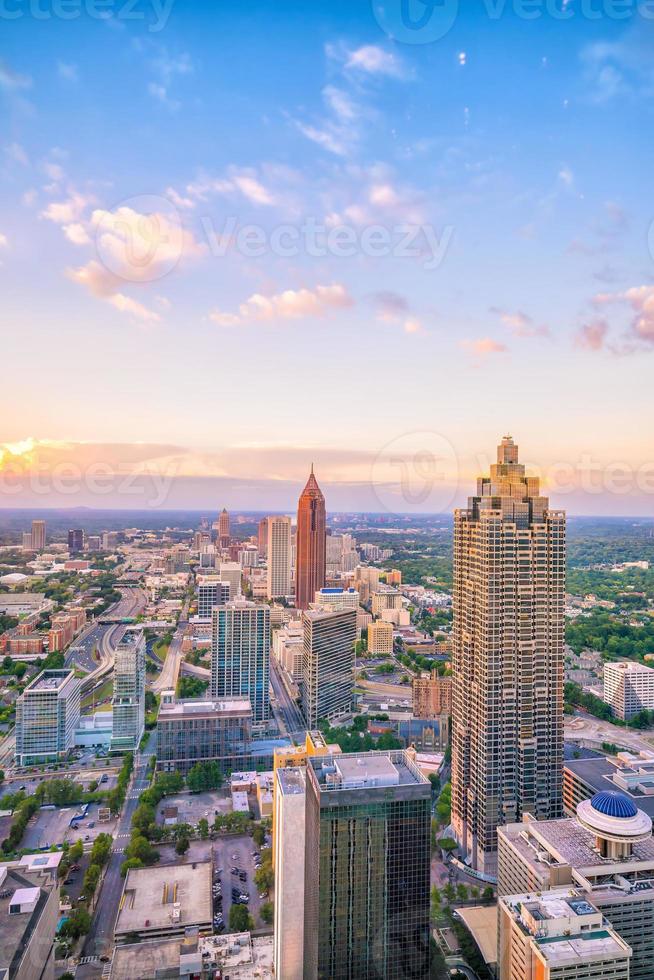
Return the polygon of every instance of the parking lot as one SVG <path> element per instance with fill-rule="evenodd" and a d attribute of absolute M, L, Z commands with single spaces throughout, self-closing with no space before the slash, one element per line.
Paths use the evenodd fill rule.
<path fill-rule="evenodd" d="M 255 861 L 252 853 L 260 851 L 249 835 L 244 835 L 220 837 L 214 841 L 192 840 L 189 849 L 183 859 L 185 863 L 207 860 L 213 851 L 214 881 L 220 880 L 222 895 L 222 909 L 226 930 L 228 931 L 229 913 L 232 903 L 232 884 L 250 895 L 247 906 L 255 922 L 255 928 L 269 928 L 260 917 L 260 906 L 272 898 L 272 894 L 261 899 L 254 881 Z M 160 862 L 172 862 L 181 860 L 175 854 L 174 845 L 160 845 L 156 847 L 160 854 Z M 245 871 L 246 879 L 245 883 L 230 872 L 235 866 Z M 218 911 L 219 903 L 215 899 L 214 912 Z"/>
<path fill-rule="evenodd" d="M 218 790 L 194 794 L 181 794 L 166 797 L 162 800 L 157 809 L 157 822 L 163 823 L 163 810 L 175 806 L 178 810 L 177 822 L 197 825 L 198 821 L 203 818 L 207 819 L 211 827 L 217 813 L 225 814 L 231 811 L 231 801 L 228 790 Z"/>
<path fill-rule="evenodd" d="M 116 819 L 101 824 L 98 819 L 98 804 L 90 804 L 86 818 L 78 822 L 77 828 L 70 828 L 70 821 L 80 810 L 80 806 L 72 806 L 55 809 L 40 809 L 30 821 L 26 829 L 21 846 L 26 849 L 35 850 L 62 843 L 66 840 L 72 843 L 79 839 L 91 842 L 101 833 L 113 834 L 116 827 Z"/>

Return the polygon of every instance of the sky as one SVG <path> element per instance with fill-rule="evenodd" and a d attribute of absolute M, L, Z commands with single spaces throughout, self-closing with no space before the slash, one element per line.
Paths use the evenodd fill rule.
<path fill-rule="evenodd" d="M 465 500 L 505 433 L 512 433 L 531 472 L 540 474 L 554 504 L 581 514 L 651 515 L 654 486 L 652 375 L 654 364 L 654 3 L 625 0 L 348 0 L 201 3 L 182 0 L 3 0 L 0 8 L 0 506 L 291 507 L 312 463 L 328 497 L 341 509 L 441 512 Z"/>

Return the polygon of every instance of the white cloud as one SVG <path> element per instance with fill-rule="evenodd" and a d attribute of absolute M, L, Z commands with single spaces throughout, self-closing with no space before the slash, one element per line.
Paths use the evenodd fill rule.
<path fill-rule="evenodd" d="M 6 235 L 2 233 L 0 233 L 0 247 L 3 248 L 7 248 L 8 246 L 8 239 Z"/>
<path fill-rule="evenodd" d="M 68 225 L 64 225 L 63 228 L 64 233 L 67 239 L 74 244 L 79 245 L 84 245 L 89 244 L 91 240 L 84 225 L 79 222 L 75 222 Z"/>
<path fill-rule="evenodd" d="M 195 201 L 189 197 L 181 196 L 174 188 L 170 187 L 166 191 L 166 195 L 176 207 L 184 209 L 193 209 L 195 206 Z"/>
<path fill-rule="evenodd" d="M 168 90 L 166 86 L 160 83 L 154 82 L 149 82 L 147 88 L 150 95 L 170 110 L 175 111 L 180 107 L 181 103 L 177 99 L 169 98 Z"/>
<path fill-rule="evenodd" d="M 159 314 L 149 309 L 142 304 L 132 298 L 120 293 L 117 293 L 106 300 L 113 306 L 121 312 L 127 313 L 145 321 L 152 321 L 157 322 L 161 319 Z"/>
<path fill-rule="evenodd" d="M 343 284 L 332 284 L 327 286 L 319 285 L 312 289 L 286 290 L 281 293 L 268 296 L 255 293 L 239 306 L 238 313 L 227 313 L 216 310 L 211 312 L 210 319 L 222 326 L 234 326 L 248 322 L 296 319 L 304 317 L 322 317 L 334 310 L 352 307 L 354 302 Z"/>
<path fill-rule="evenodd" d="M 68 81 L 75 82 L 78 80 L 78 69 L 75 64 L 58 61 L 57 64 L 57 74 L 63 79 Z"/>
<path fill-rule="evenodd" d="M 46 161 L 42 164 L 44 173 L 48 176 L 50 180 L 57 182 L 61 181 L 65 175 L 64 171 L 60 164 L 49 161 Z"/>
<path fill-rule="evenodd" d="M 230 168 L 226 176 L 219 178 L 203 178 L 186 186 L 187 199 L 204 200 L 213 194 L 232 196 L 239 195 L 244 197 L 253 204 L 268 206 L 274 205 L 276 201 L 275 196 L 252 171 L 240 171 L 234 168 Z"/>
<path fill-rule="evenodd" d="M 587 350 L 597 351 L 602 349 L 605 343 L 608 334 L 609 328 L 607 321 L 603 319 L 596 319 L 583 325 L 578 332 L 575 339 L 576 345 Z"/>
<path fill-rule="evenodd" d="M 14 71 L 4 62 L 0 61 L 0 89 L 10 92 L 20 90 L 29 89 L 32 84 L 32 79 L 28 76 L 22 75 Z"/>
<path fill-rule="evenodd" d="M 398 78 L 406 78 L 406 71 L 401 61 L 393 54 L 376 45 L 365 45 L 348 52 L 344 67 L 375 75 L 383 75 Z"/>
<path fill-rule="evenodd" d="M 495 307 L 491 307 L 490 312 L 498 316 L 503 324 L 514 336 L 522 338 L 539 337 L 546 337 L 550 335 L 549 328 L 545 325 L 537 325 L 534 321 L 532 317 L 521 311 L 512 312 Z"/>
<path fill-rule="evenodd" d="M 359 113 L 359 109 L 348 94 L 344 91 L 332 85 L 328 85 L 323 90 L 323 97 L 326 103 L 336 116 L 342 120 L 351 121 L 355 119 Z"/>
<path fill-rule="evenodd" d="M 307 138 L 318 145 L 332 153 L 339 156 L 347 156 L 349 149 L 342 137 L 333 126 L 328 126 L 321 128 L 308 124 L 296 120 L 296 125 L 299 131 Z"/>
<path fill-rule="evenodd" d="M 628 305 L 633 313 L 631 328 L 636 339 L 654 345 L 654 285 L 637 286 L 620 293 L 598 294 L 594 299 L 595 305 L 602 306 L 615 303 Z"/>
<path fill-rule="evenodd" d="M 472 340 L 467 339 L 462 341 L 460 345 L 466 350 L 476 356 L 481 357 L 498 353 L 506 353 L 508 349 L 505 345 L 489 337 L 485 337 Z"/>
<path fill-rule="evenodd" d="M 25 166 L 29 165 L 29 160 L 27 154 L 22 146 L 18 142 L 14 142 L 5 146 L 4 151 L 8 158 L 14 162 Z"/>
<path fill-rule="evenodd" d="M 86 208 L 94 201 L 94 197 L 83 195 L 73 190 L 66 200 L 49 204 L 45 210 L 41 212 L 41 217 L 61 225 L 68 224 L 75 222 L 80 218 Z"/>

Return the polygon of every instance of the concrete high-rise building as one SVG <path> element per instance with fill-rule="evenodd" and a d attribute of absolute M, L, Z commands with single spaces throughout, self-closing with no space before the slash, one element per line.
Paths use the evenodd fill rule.
<path fill-rule="evenodd" d="M 43 520 L 33 520 L 31 527 L 31 548 L 35 551 L 41 551 L 45 549 L 46 541 L 46 522 Z"/>
<path fill-rule="evenodd" d="M 602 912 L 593 906 L 583 894 L 569 889 L 555 889 L 543 893 L 506 896 L 499 900 L 500 946 L 498 954 L 500 980 L 580 980 L 629 980 L 632 950 L 613 929 L 607 926 Z"/>
<path fill-rule="evenodd" d="M 32 536 L 31 532 L 22 532 L 22 544 L 21 546 L 23 551 L 32 552 Z"/>
<path fill-rule="evenodd" d="M 267 556 L 268 537 L 268 517 L 264 517 L 259 521 L 257 538 L 259 554 L 264 558 Z"/>
<path fill-rule="evenodd" d="M 252 707 L 253 727 L 261 729 L 267 725 L 270 714 L 269 685 L 270 637 L 270 611 L 269 606 L 243 600 L 236 600 L 214 608 L 212 615 L 211 697 L 216 700 L 249 697 Z"/>
<path fill-rule="evenodd" d="M 316 480 L 312 465 L 310 475 L 306 485 L 299 498 L 297 516 L 296 547 L 296 606 L 300 609 L 307 609 L 314 600 L 315 593 L 325 585 L 326 573 L 326 519 L 325 500 Z"/>
<path fill-rule="evenodd" d="M 367 629 L 367 645 L 368 653 L 372 656 L 390 656 L 393 652 L 393 635 L 394 631 L 392 623 L 381 620 L 377 620 L 370 623 Z"/>
<path fill-rule="evenodd" d="M 429 783 L 404 750 L 307 758 L 306 797 L 303 961 L 304 977 L 320 980 L 349 980 L 353 978 L 427 978 L 429 974 L 429 916 L 431 796 Z M 277 870 L 284 864 L 284 856 L 274 864 Z M 284 933 L 276 940 L 284 948 Z M 276 892 L 276 903 L 285 897 Z"/>
<path fill-rule="evenodd" d="M 84 529 L 70 529 L 68 532 L 68 548 L 70 555 L 84 551 Z"/>
<path fill-rule="evenodd" d="M 352 609 L 338 612 L 327 612 L 320 610 L 309 610 L 302 614 L 303 638 L 302 685 L 301 689 L 302 709 L 307 728 L 316 729 L 320 719 L 331 719 L 350 712 L 352 708 L 355 660 L 354 647 L 356 636 L 356 611 Z"/>
<path fill-rule="evenodd" d="M 145 720 L 145 636 L 142 628 L 128 628 L 118 644 L 115 655 L 113 696 L 112 700 L 113 720 L 113 729 L 111 743 L 112 750 L 132 751 L 137 749 L 144 732 Z"/>
<path fill-rule="evenodd" d="M 586 901 L 602 913 L 609 926 L 631 950 L 629 980 L 651 980 L 654 957 L 654 842 L 651 819 L 627 794 L 605 789 L 578 804 L 575 818 L 536 821 L 526 815 L 522 821 L 498 828 L 498 894 L 500 901 L 500 954 L 501 980 L 512 980 L 517 974 L 508 972 L 506 951 L 514 942 L 507 938 L 507 930 L 512 930 L 517 896 L 529 895 L 531 901 L 554 890 L 565 890 L 569 896 Z M 556 974 L 550 976 L 596 977 L 615 975 L 587 972 L 583 952 L 579 957 L 580 972 Z M 590 963 L 591 946 L 581 945 L 581 950 L 587 949 Z M 543 972 L 534 974 L 537 978 L 549 976 Z M 594 929 L 584 939 L 592 939 Z"/>
<path fill-rule="evenodd" d="M 228 548 L 231 540 L 230 525 L 230 519 L 228 511 L 224 507 L 219 516 L 218 523 L 218 543 L 221 548 Z"/>
<path fill-rule="evenodd" d="M 75 733 L 80 717 L 80 699 L 81 683 L 72 670 L 61 669 L 57 670 L 45 670 L 29 683 L 16 702 L 16 740 L 15 753 L 17 766 L 39 764 L 62 759 L 73 746 Z"/>
<path fill-rule="evenodd" d="M 214 701 L 209 699 L 189 700 L 177 700 L 174 691 L 163 691 L 157 719 L 156 738 L 157 771 L 178 771 L 186 776 L 191 768 L 198 763 L 216 761 L 224 773 L 250 765 L 252 757 L 249 753 L 251 746 L 252 708 L 249 698 L 237 698 Z"/>
<path fill-rule="evenodd" d="M 304 980 L 304 900 L 306 800 L 306 767 L 289 767 L 275 769 L 274 804 L 274 865 L 276 870 L 275 883 L 274 933 L 274 958 L 275 976 L 287 980 Z"/>
<path fill-rule="evenodd" d="M 242 568 L 238 562 L 221 562 L 218 569 L 220 581 L 229 583 L 230 589 L 230 598 L 234 599 L 241 594 L 241 590 Z"/>
<path fill-rule="evenodd" d="M 381 616 L 384 611 L 391 610 L 401 610 L 403 606 L 403 598 L 400 592 L 390 587 L 382 586 L 372 593 L 371 600 L 371 609 L 373 617 Z"/>
<path fill-rule="evenodd" d="M 291 566 L 292 556 L 291 533 L 291 521 L 289 517 L 279 516 L 269 516 L 267 520 L 267 595 L 269 599 L 291 596 Z"/>
<path fill-rule="evenodd" d="M 563 663 L 565 568 L 565 513 L 549 509 L 549 500 L 540 494 L 538 477 L 528 477 L 518 459 L 518 448 L 508 435 L 502 441 L 490 477 L 479 478 L 476 496 L 469 498 L 468 508 L 455 511 L 454 528 L 453 621 L 452 824 L 465 857 L 476 870 L 494 876 L 497 863 L 497 827 L 530 813 L 540 819 L 556 818 L 562 811 L 563 739 Z"/>
<path fill-rule="evenodd" d="M 352 609 L 357 610 L 359 607 L 359 593 L 353 588 L 343 588 L 339 587 L 331 588 L 326 587 L 316 591 L 312 607 L 328 611 L 339 611 L 345 609 Z"/>
<path fill-rule="evenodd" d="M 205 580 L 200 580 L 197 587 L 197 592 L 198 606 L 197 611 L 198 617 L 202 619 L 211 620 L 212 611 L 213 607 L 228 603 L 231 597 L 229 582 L 224 582 L 220 580 L 210 579 Z"/>
<path fill-rule="evenodd" d="M 641 711 L 654 709 L 654 669 L 635 662 L 620 661 L 604 663 L 603 682 L 603 699 L 612 709 L 615 716 L 623 720 L 629 720 Z"/>

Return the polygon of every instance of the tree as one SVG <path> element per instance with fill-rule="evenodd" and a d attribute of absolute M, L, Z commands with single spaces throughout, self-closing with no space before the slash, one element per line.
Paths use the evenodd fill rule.
<path fill-rule="evenodd" d="M 252 834 L 254 843 L 261 847 L 264 845 L 266 837 L 266 832 L 264 827 L 260 824 L 254 827 L 253 836 Z"/>
<path fill-rule="evenodd" d="M 177 840 L 175 847 L 176 853 L 181 856 L 185 854 L 189 850 L 190 842 L 188 837 L 184 835 L 180 835 Z"/>
<path fill-rule="evenodd" d="M 62 925 L 59 931 L 60 936 L 71 938 L 75 940 L 89 932 L 91 924 L 91 917 L 88 911 L 81 907 L 74 910 L 66 921 Z"/>
<path fill-rule="evenodd" d="M 81 840 L 77 840 L 70 848 L 68 854 L 69 858 L 72 863 L 78 863 L 81 859 L 84 852 L 83 843 Z"/>
<path fill-rule="evenodd" d="M 453 884 L 449 880 L 443 889 L 443 894 L 449 903 L 453 902 L 456 896 L 456 892 Z"/>
<path fill-rule="evenodd" d="M 274 907 L 272 902 L 269 901 L 262 904 L 260 910 L 260 914 L 263 921 L 268 924 L 272 923 L 274 916 Z"/>
<path fill-rule="evenodd" d="M 254 881 L 260 891 L 269 891 L 274 882 L 274 873 L 271 864 L 264 861 L 261 866 L 254 872 Z"/>
<path fill-rule="evenodd" d="M 482 894 L 482 898 L 484 901 L 491 902 L 494 900 L 494 889 L 489 885 L 484 888 Z"/>
<path fill-rule="evenodd" d="M 458 846 L 456 841 L 451 838 L 441 838 L 436 842 L 440 848 L 447 853 L 451 853 L 452 851 L 456 850 Z"/>
<path fill-rule="evenodd" d="M 207 819 L 203 817 L 199 819 L 198 824 L 198 831 L 202 839 L 207 839 L 209 832 L 209 825 Z"/>
<path fill-rule="evenodd" d="M 231 906 L 229 914 L 229 927 L 231 932 L 242 932 L 251 931 L 254 927 L 254 922 L 248 910 L 245 906 L 239 904 Z"/>
<path fill-rule="evenodd" d="M 468 890 L 465 884 L 461 882 L 459 882 L 456 887 L 457 900 L 462 903 L 468 901 Z"/>
<path fill-rule="evenodd" d="M 128 871 L 132 869 L 145 867 L 143 861 L 137 858 L 129 858 L 123 862 L 121 866 L 120 873 L 122 877 L 126 877 Z"/>
<path fill-rule="evenodd" d="M 144 864 L 151 864 L 156 862 L 159 858 L 159 852 L 154 849 L 147 838 L 141 835 L 137 831 L 132 837 L 125 851 L 127 859 L 136 858 Z"/>
<path fill-rule="evenodd" d="M 219 788 L 223 782 L 223 776 L 217 761 L 209 761 L 195 764 L 188 773 L 187 780 L 188 789 L 192 792 L 199 792 L 211 790 Z"/>

